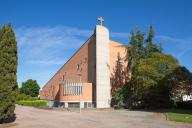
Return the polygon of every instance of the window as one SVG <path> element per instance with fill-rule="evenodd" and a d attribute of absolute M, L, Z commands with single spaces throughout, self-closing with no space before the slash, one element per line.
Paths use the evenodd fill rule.
<path fill-rule="evenodd" d="M 64 81 L 64 76 L 63 74 L 62 80 Z"/>
<path fill-rule="evenodd" d="M 77 70 L 79 70 L 80 66 L 81 65 L 77 64 Z"/>

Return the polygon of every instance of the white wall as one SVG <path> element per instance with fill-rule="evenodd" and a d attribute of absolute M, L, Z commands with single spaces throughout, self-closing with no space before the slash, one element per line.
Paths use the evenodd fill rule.
<path fill-rule="evenodd" d="M 109 63 L 110 65 L 110 60 L 109 55 L 110 57 L 109 48 L 109 32 L 107 28 L 99 25 L 97 25 L 96 28 L 96 64 L 96 107 L 99 108 L 109 108 L 110 106 L 110 86 L 110 70 Z"/>

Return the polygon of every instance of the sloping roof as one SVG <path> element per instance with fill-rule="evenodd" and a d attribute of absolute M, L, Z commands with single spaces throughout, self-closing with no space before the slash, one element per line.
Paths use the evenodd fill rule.
<path fill-rule="evenodd" d="M 72 56 L 76 56 L 74 55 L 78 53 L 79 50 L 80 52 L 80 49 L 84 46 L 86 46 L 84 45 L 88 43 L 90 39 L 94 37 L 94 34 L 92 34 L 82 46 L 66 61 L 68 62 L 65 62 L 61 68 L 54 74 L 48 82 L 44 85 L 42 89 L 46 86 L 47 86 L 50 81 L 58 74 L 60 70 L 62 70 L 65 65 L 74 57 Z"/>
<path fill-rule="evenodd" d="M 94 38 L 94 34 L 89 37 L 91 38 L 88 38 L 88 39 L 76 52 L 69 58 L 67 62 L 63 64 L 63 65 L 52 77 L 43 87 L 42 90 L 54 77 L 55 76 L 59 73 L 59 72 L 70 60 L 76 53 L 77 55 L 77 52 L 90 40 L 93 36 Z M 124 45 L 120 43 L 115 41 L 109 40 L 110 45 L 113 46 L 124 46 Z"/>
<path fill-rule="evenodd" d="M 115 47 L 120 46 L 125 47 L 125 45 L 115 41 L 111 40 L 109 40 L 110 45 L 113 46 L 117 46 Z"/>

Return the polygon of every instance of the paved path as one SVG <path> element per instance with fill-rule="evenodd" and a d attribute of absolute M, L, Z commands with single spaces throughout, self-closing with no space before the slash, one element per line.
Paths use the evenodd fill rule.
<path fill-rule="evenodd" d="M 13 128 L 192 128 L 192 124 L 174 122 L 170 121 L 166 121 L 164 116 L 165 115 L 156 113 L 148 112 L 132 111 L 120 110 L 116 111 L 112 110 L 87 110 L 82 112 L 81 114 L 77 112 L 72 112 L 57 110 L 46 110 L 34 108 L 32 107 L 18 106 L 17 105 L 16 110 L 17 117 L 15 126 L 10 127 Z"/>

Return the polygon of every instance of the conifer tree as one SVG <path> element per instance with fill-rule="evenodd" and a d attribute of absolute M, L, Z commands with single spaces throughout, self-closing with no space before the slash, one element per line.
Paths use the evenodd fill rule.
<path fill-rule="evenodd" d="M 160 46 L 159 46 L 153 42 L 153 38 L 155 37 L 155 31 L 153 27 L 151 26 L 153 25 L 150 25 L 148 35 L 146 41 L 146 55 L 150 55 L 150 53 L 155 52 L 162 52 L 162 48 L 160 43 Z"/>
<path fill-rule="evenodd" d="M 17 69 L 17 45 L 14 31 L 13 30 L 11 24 L 10 24 L 3 26 L 0 30 L 0 122 L 2 122 L 11 117 L 14 115 L 15 106 L 15 102 L 17 91 L 17 75 L 16 77 Z"/>
<path fill-rule="evenodd" d="M 149 33 L 147 39 L 146 38 L 147 45 L 148 47 L 152 47 L 153 43 L 153 41 L 152 43 L 155 33 L 155 32 L 151 24 L 149 28 Z"/>
<path fill-rule="evenodd" d="M 134 70 L 133 72 L 134 68 L 141 58 L 143 58 L 145 53 L 144 42 L 144 35 L 141 31 L 137 31 L 135 32 L 131 32 L 130 42 L 129 43 L 126 57 L 126 61 L 128 61 L 128 71 L 132 73 L 134 72 Z"/>

